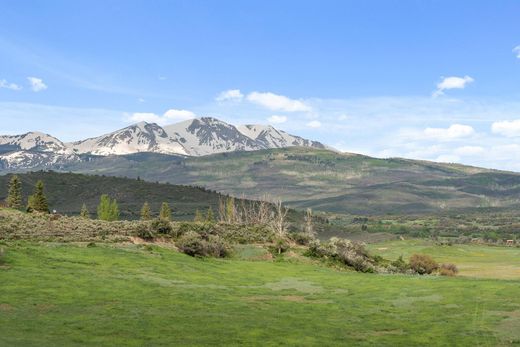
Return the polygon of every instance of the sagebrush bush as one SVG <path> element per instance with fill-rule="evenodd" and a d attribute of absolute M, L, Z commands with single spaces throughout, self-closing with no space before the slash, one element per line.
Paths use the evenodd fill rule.
<path fill-rule="evenodd" d="M 210 235 L 203 233 L 199 233 L 192 231 L 188 231 L 176 241 L 176 246 L 184 253 L 191 256 L 196 256 L 205 257 L 209 256 L 216 257 L 226 257 L 230 252 L 230 247 L 227 242 L 217 235 Z"/>
<path fill-rule="evenodd" d="M 442 276 L 454 276 L 458 273 L 458 269 L 456 265 L 451 263 L 442 263 L 439 269 L 439 274 Z"/>
<path fill-rule="evenodd" d="M 437 270 L 439 267 L 438 263 L 431 257 L 427 255 L 421 254 L 413 254 L 409 260 L 410 269 L 411 269 L 416 273 L 422 275 L 426 274 L 430 274 Z"/>
<path fill-rule="evenodd" d="M 306 254 L 310 256 L 335 260 L 353 268 L 357 271 L 364 272 L 377 272 L 376 260 L 368 254 L 368 252 L 362 244 L 343 239 L 333 237 L 328 242 L 322 243 L 318 240 L 314 240 L 310 242 L 308 250 Z"/>
<path fill-rule="evenodd" d="M 315 238 L 308 233 L 304 232 L 295 232 L 293 233 L 289 233 L 289 235 L 290 239 L 294 241 L 296 244 L 301 245 L 309 245 L 312 240 Z"/>
<path fill-rule="evenodd" d="M 153 220 L 150 226 L 153 232 L 159 234 L 164 235 L 168 235 L 172 234 L 173 229 L 170 221 L 165 219 L 159 219 L 161 218 Z"/>

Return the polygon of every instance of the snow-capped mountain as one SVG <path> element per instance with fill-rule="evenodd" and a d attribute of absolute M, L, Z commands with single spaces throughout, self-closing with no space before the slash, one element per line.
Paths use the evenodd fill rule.
<path fill-rule="evenodd" d="M 50 135 L 39 132 L 30 132 L 22 135 L 4 136 L 0 136 L 0 151 L 13 150 L 35 151 L 44 152 L 58 152 L 67 150 L 66 145 L 56 138 Z"/>
<path fill-rule="evenodd" d="M 77 154 L 110 155 L 121 155 L 142 152 L 151 152 L 167 154 L 177 154 L 191 156 L 199 156 L 225 152 L 240 151 L 247 151 L 294 146 L 304 146 L 324 148 L 321 143 L 304 139 L 300 137 L 293 136 L 269 126 L 253 125 L 235 126 L 211 117 L 203 117 L 196 119 L 189 120 L 163 127 L 153 123 L 142 122 L 106 135 L 72 143 L 67 145 Z"/>
<path fill-rule="evenodd" d="M 21 169 L 29 169 L 60 165 L 74 161 L 78 161 L 79 157 L 72 152 L 65 144 L 58 139 L 50 135 L 39 132 L 30 132 L 25 134 L 10 136 L 0 136 L 0 170 Z"/>
<path fill-rule="evenodd" d="M 86 155 L 105 156 L 130 154 L 144 152 L 190 156 L 200 156 L 224 152 L 247 151 L 295 146 L 303 146 L 319 148 L 326 148 L 323 144 L 286 133 L 271 126 L 259 125 L 247 125 L 235 126 L 211 117 L 202 117 L 162 127 L 154 123 L 141 122 L 102 136 L 65 144 L 56 138 L 46 134 L 35 132 L 14 136 L 0 136 L 0 169 L 26 169 L 50 167 L 73 161 L 80 161 Z"/>

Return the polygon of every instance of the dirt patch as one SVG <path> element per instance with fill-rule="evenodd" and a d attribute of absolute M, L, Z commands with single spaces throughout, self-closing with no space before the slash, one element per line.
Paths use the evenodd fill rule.
<path fill-rule="evenodd" d="M 289 290 L 294 290 L 305 293 L 309 293 L 309 294 L 322 292 L 323 288 L 308 281 L 303 281 L 296 278 L 284 278 L 278 282 L 266 283 L 264 286 L 274 291 Z"/>
<path fill-rule="evenodd" d="M 5 304 L 0 304 L 0 312 L 8 312 L 12 310 L 13 309 L 12 305 L 8 304 L 3 303 Z"/>
<path fill-rule="evenodd" d="M 37 304 L 36 307 L 37 311 L 41 313 L 45 313 L 49 311 L 55 307 L 55 305 L 51 304 Z"/>

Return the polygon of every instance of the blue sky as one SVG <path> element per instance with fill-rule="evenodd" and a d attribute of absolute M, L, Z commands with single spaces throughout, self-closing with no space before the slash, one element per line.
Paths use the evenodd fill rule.
<path fill-rule="evenodd" d="M 110 1 L 17 1 L 0 2 L 0 134 L 14 134 L 34 130 L 44 131 L 67 141 L 99 135 L 141 120 L 171 123 L 191 117 L 211 115 L 232 123 L 270 123 L 286 131 L 321 141 L 342 150 L 382 157 L 396 156 L 453 162 L 520 171 L 520 2 L 516 1 Z"/>

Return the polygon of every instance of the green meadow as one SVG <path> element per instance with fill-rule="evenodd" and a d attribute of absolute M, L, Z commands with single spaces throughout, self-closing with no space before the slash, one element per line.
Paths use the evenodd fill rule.
<path fill-rule="evenodd" d="M 145 245 L 121 244 L 71 244 L 19 242 L 14 241 L 0 245 L 5 252 L 0 270 L 0 346 L 172 346 L 250 345 L 254 346 L 307 345 L 414 346 L 434 345 L 443 346 L 504 346 L 520 344 L 520 280 L 465 277 L 478 262 L 478 252 L 485 252 L 499 262 L 498 250 L 455 246 L 440 250 L 419 242 L 391 243 L 372 246 L 390 257 L 419 250 L 432 253 L 438 261 L 452 261 L 461 267 L 461 277 L 387 275 L 365 274 L 335 269 L 310 260 L 304 261 L 295 256 L 269 261 L 258 248 L 244 246 L 230 259 L 193 258 L 169 248 Z M 500 250 L 508 258 L 502 262 L 512 264 L 515 250 Z"/>
<path fill-rule="evenodd" d="M 411 255 L 415 253 L 426 254 L 430 255 L 436 260 L 441 263 L 455 263 L 460 271 L 459 276 L 504 279 L 513 279 L 520 280 L 520 248 L 515 247 L 463 244 L 454 244 L 450 246 L 446 245 L 442 246 L 436 245 L 433 241 L 425 239 L 414 239 L 402 241 L 398 240 L 372 244 L 366 246 L 374 253 L 391 260 L 397 259 L 401 255 L 406 259 Z"/>

